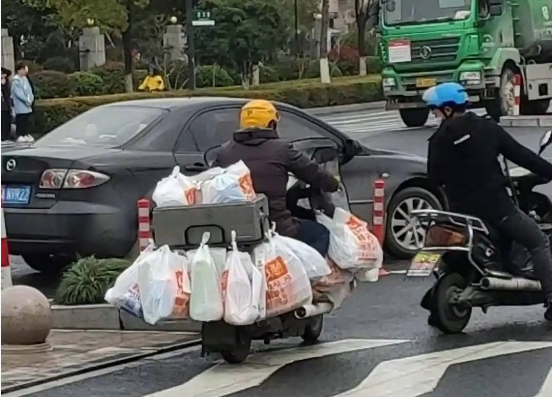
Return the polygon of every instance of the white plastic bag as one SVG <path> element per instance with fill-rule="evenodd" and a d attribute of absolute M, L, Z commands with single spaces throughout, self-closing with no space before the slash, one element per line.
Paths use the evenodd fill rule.
<path fill-rule="evenodd" d="M 239 201 L 252 201 L 256 196 L 253 186 L 249 169 L 242 160 L 226 168 L 224 173 L 215 176 L 201 183 L 202 200 L 204 204 L 218 204 Z"/>
<path fill-rule="evenodd" d="M 266 279 L 266 317 L 272 317 L 290 312 L 304 305 L 312 303 L 312 291 L 310 281 L 300 259 L 287 246 L 275 243 L 271 237 L 269 241 L 257 246 L 254 250 L 254 254 L 255 260 L 262 263 Z"/>
<path fill-rule="evenodd" d="M 224 272 L 223 290 L 224 312 L 224 319 L 228 324 L 237 325 L 249 325 L 254 323 L 259 317 L 260 281 L 261 278 L 259 270 L 255 268 L 250 256 L 246 253 L 239 251 L 235 241 L 236 233 L 232 230 L 232 250 L 228 255 Z M 256 278 L 255 286 L 256 290 L 253 290 L 253 279 Z"/>
<path fill-rule="evenodd" d="M 138 268 L 147 263 L 146 258 L 153 252 L 155 248 L 153 244 L 150 244 L 131 265 L 118 276 L 113 287 L 108 290 L 105 295 L 105 300 L 117 308 L 126 312 L 139 318 L 143 318 L 142 307 L 140 299 L 140 291 L 138 283 Z"/>
<path fill-rule="evenodd" d="M 350 213 L 340 208 L 336 208 L 333 219 L 332 219 L 321 213 L 316 214 L 317 221 L 327 227 L 330 231 L 330 242 L 328 254 L 331 259 L 342 269 L 377 268 L 381 267 L 383 260 L 383 251 L 377 239 L 373 234 L 369 232 L 367 223 L 361 220 Z"/>
<path fill-rule="evenodd" d="M 159 181 L 153 193 L 152 198 L 158 208 L 191 205 L 195 204 L 196 199 L 197 185 L 193 180 L 180 173 L 180 167 L 176 166 L 173 170 L 170 176 L 164 178 Z"/>
<path fill-rule="evenodd" d="M 223 318 L 223 307 L 220 274 L 208 247 L 207 243 L 211 235 L 207 231 L 203 236 L 201 244 L 191 261 L 191 282 L 190 317 L 194 320 L 203 322 L 218 321 Z"/>
<path fill-rule="evenodd" d="M 144 259 L 144 263 L 138 268 L 138 283 L 144 320 L 150 324 L 156 324 L 159 320 L 171 318 L 184 318 L 188 317 L 188 312 L 191 289 L 188 277 L 187 260 L 185 256 L 179 255 L 171 251 L 169 247 L 166 245 L 152 252 Z"/>
<path fill-rule="evenodd" d="M 275 244 L 282 245 L 288 248 L 300 259 L 309 279 L 315 282 L 321 278 L 330 274 L 331 270 L 326 260 L 318 251 L 306 244 L 298 240 L 288 237 L 275 234 L 274 233 L 273 240 Z"/>

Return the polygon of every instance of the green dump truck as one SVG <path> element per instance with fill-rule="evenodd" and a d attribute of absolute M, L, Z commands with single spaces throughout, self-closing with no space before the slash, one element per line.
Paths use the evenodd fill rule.
<path fill-rule="evenodd" d="M 474 107 L 484 107 L 493 118 L 498 119 L 503 115 L 512 114 L 514 106 L 514 83 L 516 73 L 522 76 L 520 109 L 522 114 L 545 114 L 552 98 L 552 0 L 375 0 L 370 11 L 378 28 L 380 36 L 379 51 L 384 68 L 382 72 L 383 90 L 388 100 L 387 109 L 398 109 L 406 126 L 423 126 L 427 120 L 429 112 L 421 99 L 424 91 L 430 87 L 443 82 L 456 81 L 466 87 Z"/>

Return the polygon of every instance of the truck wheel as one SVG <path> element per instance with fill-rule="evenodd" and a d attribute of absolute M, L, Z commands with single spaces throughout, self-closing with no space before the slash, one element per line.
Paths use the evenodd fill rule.
<path fill-rule="evenodd" d="M 541 99 L 543 100 L 526 101 L 521 103 L 521 114 L 526 115 L 546 115 L 550 104 L 550 99 Z"/>
<path fill-rule="evenodd" d="M 429 109 L 425 108 L 419 109 L 403 109 L 399 110 L 400 115 L 403 122 L 407 127 L 419 127 L 424 126 L 428 119 L 429 115 Z"/>
<path fill-rule="evenodd" d="M 497 93 L 497 97 L 486 104 L 485 107 L 487 112 L 496 122 L 500 122 L 500 117 L 513 113 L 514 103 L 515 105 L 514 94 L 515 73 L 511 68 L 505 67 L 501 74 L 500 85 Z"/>

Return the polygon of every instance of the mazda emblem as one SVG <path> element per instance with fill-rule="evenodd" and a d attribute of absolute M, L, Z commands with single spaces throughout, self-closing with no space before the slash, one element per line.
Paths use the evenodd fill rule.
<path fill-rule="evenodd" d="M 6 162 L 6 169 L 7 171 L 11 171 L 15 169 L 17 164 L 16 165 L 16 161 L 13 159 L 11 159 Z"/>
<path fill-rule="evenodd" d="M 425 46 L 420 49 L 420 57 L 425 60 L 429 59 L 431 57 L 432 51 L 430 47 L 426 46 Z"/>

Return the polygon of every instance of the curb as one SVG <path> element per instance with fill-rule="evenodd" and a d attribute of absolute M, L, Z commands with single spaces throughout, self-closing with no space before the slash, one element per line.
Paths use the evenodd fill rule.
<path fill-rule="evenodd" d="M 501 117 L 500 121 L 500 125 L 508 127 L 552 127 L 552 115 L 549 116 L 513 116 Z"/>
<path fill-rule="evenodd" d="M 384 109 L 386 101 L 378 101 L 376 102 L 371 102 L 356 104 L 325 107 L 314 108 L 304 109 L 306 112 L 316 116 L 320 116 L 324 115 L 345 113 L 377 109 Z"/>
<path fill-rule="evenodd" d="M 141 360 L 146 358 L 187 348 L 199 345 L 201 344 L 201 338 L 196 339 L 164 347 L 127 357 L 111 360 L 87 367 L 41 379 L 34 380 L 21 384 L 6 387 L 1 389 L 2 394 L 18 391 L 67 378 L 70 377 L 84 374 L 108 368 L 113 366 L 125 364 Z"/>
<path fill-rule="evenodd" d="M 121 311 L 109 304 L 97 304 L 93 305 L 78 305 L 74 306 L 54 305 L 51 306 L 53 315 L 53 329 L 85 330 L 146 331 L 158 331 L 201 332 L 201 323 L 194 321 L 190 319 L 162 321 L 155 325 L 150 325 L 139 319 L 127 313 Z"/>

